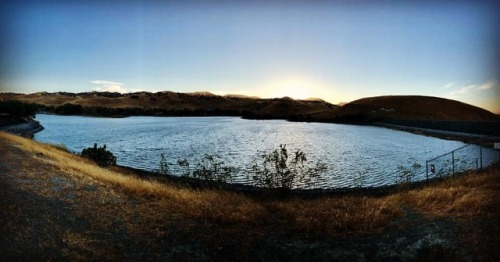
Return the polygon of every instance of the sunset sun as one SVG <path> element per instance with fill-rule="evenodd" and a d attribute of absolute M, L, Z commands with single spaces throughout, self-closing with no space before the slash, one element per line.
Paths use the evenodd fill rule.
<path fill-rule="evenodd" d="M 296 85 L 290 84 L 292 85 L 287 85 L 282 87 L 278 89 L 277 96 L 275 97 L 288 97 L 301 100 L 306 99 L 311 97 L 311 93 L 309 89 L 306 87 L 302 85 Z"/>
<path fill-rule="evenodd" d="M 268 84 L 269 96 L 274 98 L 289 97 L 297 100 L 301 100 L 309 98 L 315 96 L 318 88 L 321 85 L 307 77 L 286 77 Z"/>

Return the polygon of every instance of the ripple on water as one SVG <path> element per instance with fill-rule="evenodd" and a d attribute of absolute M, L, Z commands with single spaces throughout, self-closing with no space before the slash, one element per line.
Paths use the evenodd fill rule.
<path fill-rule="evenodd" d="M 280 144 L 286 144 L 290 153 L 298 149 L 306 153 L 310 166 L 320 160 L 328 165 L 328 171 L 316 182 L 316 187 L 327 188 L 354 187 L 359 181 L 354 178 L 362 173 L 364 186 L 380 186 L 394 183 L 398 166 L 410 167 L 415 162 L 425 166 L 425 161 L 465 145 L 461 142 L 445 140 L 377 127 L 333 124 L 288 122 L 281 120 L 246 120 L 234 117 L 212 117 L 208 118 L 192 117 L 187 118 L 177 117 L 133 117 L 114 119 L 71 116 L 37 115 L 37 119 L 46 128 L 34 136 L 36 140 L 53 143 L 64 143 L 71 151 L 80 152 L 85 147 L 91 146 L 95 143 L 104 144 L 116 155 L 118 164 L 148 170 L 157 170 L 161 152 L 165 155 L 168 162 L 172 164 L 171 170 L 180 174 L 180 170 L 176 164 L 177 160 L 186 158 L 190 162 L 192 167 L 206 154 L 216 154 L 228 165 L 240 170 L 234 181 L 240 183 L 247 183 L 252 161 L 262 162 L 261 155 L 278 148 Z M 475 160 L 479 155 L 479 147 L 471 146 L 457 153 L 460 162 L 457 168 L 475 166 Z M 483 166 L 489 165 L 500 158 L 499 152 L 489 149 L 483 149 Z M 417 174 L 416 179 L 425 179 L 425 167 Z"/>

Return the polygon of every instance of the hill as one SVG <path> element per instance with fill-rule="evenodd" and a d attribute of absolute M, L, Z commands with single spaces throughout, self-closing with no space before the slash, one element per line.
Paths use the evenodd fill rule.
<path fill-rule="evenodd" d="M 295 100 L 288 98 L 263 99 L 254 97 L 235 96 L 219 96 L 207 92 L 183 93 L 165 91 L 155 93 L 143 92 L 129 93 L 125 94 L 104 92 L 71 93 L 63 92 L 52 93 L 42 92 L 30 94 L 20 94 L 10 93 L 0 94 L 3 99 L 14 100 L 41 105 L 43 110 L 63 114 L 106 115 L 175 115 L 179 116 L 190 115 L 194 116 L 201 115 L 218 115 L 241 116 L 250 118 L 281 119 L 286 119 L 298 116 L 313 114 L 319 112 L 333 113 L 337 106 L 324 101 Z"/>
<path fill-rule="evenodd" d="M 346 104 L 340 107 L 332 114 L 325 112 L 316 115 L 315 117 L 324 121 L 342 122 L 345 121 L 370 121 L 384 119 L 406 120 L 445 121 L 500 121 L 498 116 L 484 109 L 457 101 L 442 98 L 425 96 L 381 96 L 360 99 Z"/>
<path fill-rule="evenodd" d="M 499 116 L 481 108 L 453 100 L 435 97 L 423 96 L 384 96 L 363 98 L 340 106 L 331 104 L 320 99 L 295 100 L 288 97 L 268 99 L 238 95 L 220 96 L 207 92 L 181 93 L 166 91 L 154 93 L 141 92 L 123 94 L 106 92 L 69 93 L 65 92 L 50 93 L 44 92 L 29 94 L 6 93 L 0 94 L 0 100 L 17 100 L 28 103 L 34 103 L 40 105 L 42 110 L 59 114 L 68 114 L 110 116 L 148 115 L 165 116 L 239 116 L 252 119 L 285 119 L 297 121 L 332 122 L 336 123 L 351 122 L 372 122 L 408 120 L 417 121 L 492 122 L 500 122 Z"/>

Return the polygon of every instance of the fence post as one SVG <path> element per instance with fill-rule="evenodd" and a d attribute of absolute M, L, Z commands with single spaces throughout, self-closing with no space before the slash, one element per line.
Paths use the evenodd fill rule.
<path fill-rule="evenodd" d="M 482 145 L 480 145 L 480 167 L 481 171 L 483 168 L 483 164 L 482 149 Z"/>
<path fill-rule="evenodd" d="M 428 160 L 426 160 L 426 181 L 427 183 L 429 178 L 428 177 Z"/>
<path fill-rule="evenodd" d="M 455 173 L 454 157 L 454 151 L 452 151 L 452 175 L 456 174 Z"/>

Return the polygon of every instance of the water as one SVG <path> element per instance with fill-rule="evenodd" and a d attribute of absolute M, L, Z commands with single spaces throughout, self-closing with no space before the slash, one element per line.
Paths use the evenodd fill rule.
<path fill-rule="evenodd" d="M 151 117 L 99 118 L 76 116 L 40 115 L 36 117 L 46 129 L 36 134 L 34 139 L 44 142 L 65 144 L 69 150 L 80 153 L 84 147 L 106 144 L 108 149 L 117 157 L 117 164 L 148 170 L 156 170 L 163 152 L 175 172 L 177 160 L 185 158 L 193 165 L 206 154 L 216 154 L 228 165 L 238 168 L 240 171 L 234 181 L 240 183 L 248 183 L 248 176 L 243 173 L 249 170 L 253 160 L 261 161 L 259 156 L 278 148 L 280 144 L 286 144 L 289 152 L 299 149 L 305 152 L 311 164 L 319 160 L 327 164 L 328 169 L 315 186 L 319 188 L 332 188 L 360 186 L 360 176 L 362 186 L 378 186 L 394 184 L 398 171 L 398 166 L 410 167 L 415 162 L 423 166 L 418 172 L 416 180 L 425 179 L 425 161 L 465 145 L 461 142 L 444 140 L 378 127 L 334 124 L 290 122 L 282 120 L 246 120 L 235 117 Z M 500 154 L 495 150 L 483 148 L 483 166 L 487 166 L 500 158 Z M 473 159 L 478 158 L 478 146 L 473 145 L 466 148 L 461 153 Z"/>

